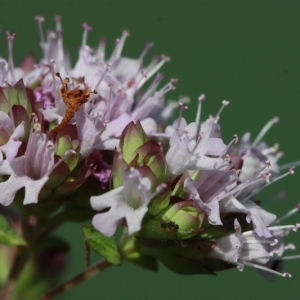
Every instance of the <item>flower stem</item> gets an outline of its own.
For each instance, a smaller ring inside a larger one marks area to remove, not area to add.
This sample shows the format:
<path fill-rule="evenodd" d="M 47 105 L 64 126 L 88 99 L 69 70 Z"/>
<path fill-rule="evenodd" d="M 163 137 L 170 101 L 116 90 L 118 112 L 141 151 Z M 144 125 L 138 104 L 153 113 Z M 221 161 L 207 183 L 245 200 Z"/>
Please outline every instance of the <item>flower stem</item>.
<path fill-rule="evenodd" d="M 0 295 L 0 300 L 6 300 L 11 299 L 13 293 L 18 279 L 20 274 L 23 269 L 23 268 L 27 261 L 28 256 L 27 249 L 24 248 L 26 247 L 18 247 L 16 253 L 12 267 L 7 280 L 1 290 Z"/>
<path fill-rule="evenodd" d="M 76 276 L 59 286 L 48 293 L 39 298 L 39 300 L 50 300 L 59 295 L 66 292 L 75 287 L 79 284 L 85 281 L 99 273 L 107 268 L 112 265 L 106 260 L 101 260 L 101 261 L 95 264 Z"/>

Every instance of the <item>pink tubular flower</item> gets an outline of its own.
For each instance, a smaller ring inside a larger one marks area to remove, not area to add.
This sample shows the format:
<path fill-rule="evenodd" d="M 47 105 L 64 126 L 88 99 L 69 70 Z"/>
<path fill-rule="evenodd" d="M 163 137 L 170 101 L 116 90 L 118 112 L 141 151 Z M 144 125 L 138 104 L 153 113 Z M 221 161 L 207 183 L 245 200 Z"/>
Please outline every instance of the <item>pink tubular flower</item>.
<path fill-rule="evenodd" d="M 192 123 L 187 125 L 185 119 L 178 119 L 173 124 L 174 131 L 170 139 L 170 147 L 166 155 L 166 159 L 169 166 L 169 171 L 173 176 L 177 176 L 182 173 L 185 169 L 194 170 L 198 169 L 201 170 L 208 170 L 220 167 L 223 161 L 222 157 L 226 148 L 226 146 L 220 138 L 209 137 L 205 138 L 197 138 L 197 129 L 198 127 L 196 123 Z M 204 132 L 203 135 L 208 136 Z"/>
<path fill-rule="evenodd" d="M 281 256 L 283 252 L 282 240 L 275 239 L 272 240 L 258 237 L 255 232 L 252 231 L 242 232 L 239 222 L 235 218 L 234 225 L 236 233 L 219 239 L 216 242 L 216 247 L 209 253 L 208 257 L 224 260 L 226 262 L 236 265 L 239 270 L 243 271 L 245 265 L 251 266 L 261 270 L 285 277 L 291 277 L 290 273 L 280 273 L 274 270 L 264 267 L 263 265 L 267 264 L 269 260 L 273 258 L 274 254 Z M 278 239 L 280 235 L 283 236 L 286 232 L 296 228 L 296 226 L 290 225 L 286 226 L 278 226 L 269 228 Z"/>
<path fill-rule="evenodd" d="M 2 159 L 2 152 L 4 152 L 6 157 L 6 160 L 9 162 L 16 156 L 21 143 L 18 139 L 24 135 L 24 122 L 21 122 L 15 129 L 14 127 L 14 123 L 12 119 L 5 113 L 1 111 L 0 112 L 0 159 Z"/>
<path fill-rule="evenodd" d="M 243 156 L 243 160 L 242 171 L 239 177 L 239 181 L 243 182 L 250 178 L 253 174 L 262 168 L 266 166 L 266 162 L 268 162 L 270 171 L 271 179 L 276 178 L 279 174 L 279 168 L 277 162 L 282 155 L 282 153 L 278 152 L 278 145 L 276 144 L 272 147 L 268 147 L 266 143 L 261 141 L 264 136 L 274 124 L 278 123 L 279 120 L 278 117 L 274 117 L 264 126 L 258 135 L 252 143 L 250 141 L 251 136 L 249 132 L 244 134 L 241 140 L 240 146 L 238 151 L 241 153 L 246 150 L 246 155 Z"/>
<path fill-rule="evenodd" d="M 25 154 L 23 156 L 15 158 L 10 162 L 6 160 L 2 161 L 0 169 L 1 175 L 10 175 L 8 180 L 0 183 L 0 192 L 2 196 L 1 204 L 8 205 L 12 202 L 17 191 L 23 187 L 25 187 L 25 193 L 24 204 L 37 203 L 40 191 L 48 179 L 54 164 L 54 151 L 52 142 L 48 141 L 45 134 L 38 132 L 32 132 L 30 136 Z"/>
<path fill-rule="evenodd" d="M 115 233 L 118 222 L 124 218 L 126 219 L 129 235 L 133 234 L 141 229 L 141 222 L 148 209 L 148 205 L 155 194 L 151 193 L 151 181 L 147 178 L 142 178 L 139 172 L 133 168 L 124 172 L 123 182 L 123 186 L 114 189 L 105 194 L 98 196 L 93 196 L 90 200 L 92 208 L 99 211 L 110 207 L 109 211 L 100 213 L 94 216 L 92 223 L 99 231 L 108 236 L 111 236 Z"/>
<path fill-rule="evenodd" d="M 32 131 L 29 138 L 25 154 L 22 156 L 14 158 L 12 161 L 4 160 L 0 161 L 0 175 L 10 175 L 8 180 L 0 183 L 0 192 L 1 196 L 0 203 L 6 206 L 11 204 L 13 202 L 16 192 L 25 186 L 25 197 L 23 202 L 24 204 L 37 203 L 39 194 L 42 188 L 48 180 L 51 173 L 54 169 L 62 160 L 58 161 L 55 165 L 54 160 L 54 147 L 52 142 L 48 140 L 47 136 L 45 134 L 38 131 Z M 67 156 L 69 156 L 68 152 Z"/>

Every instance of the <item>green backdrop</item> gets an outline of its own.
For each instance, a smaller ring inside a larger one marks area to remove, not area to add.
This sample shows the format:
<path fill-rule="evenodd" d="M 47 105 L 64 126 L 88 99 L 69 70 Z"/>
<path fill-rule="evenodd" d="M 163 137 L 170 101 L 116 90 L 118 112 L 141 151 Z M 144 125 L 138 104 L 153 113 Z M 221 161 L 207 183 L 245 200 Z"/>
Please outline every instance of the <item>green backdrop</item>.
<path fill-rule="evenodd" d="M 0 0 L 0 26 L 2 30 L 0 37 L 0 55 L 7 58 L 7 46 L 4 32 L 8 30 L 17 34 L 14 47 L 15 64 L 20 63 L 25 54 L 34 53 L 37 58 L 42 54 L 38 44 L 38 30 L 34 18 L 37 14 L 46 17 L 45 28 L 54 29 L 53 16 L 57 14 L 62 16 L 64 35 L 64 46 L 70 50 L 73 64 L 76 61 L 82 35 L 81 23 L 86 22 L 94 27 L 88 38 L 89 46 L 96 46 L 100 36 L 108 37 L 108 52 L 112 49 L 115 38 L 119 37 L 123 29 L 129 30 L 131 34 L 123 51 L 126 56 L 138 57 L 146 40 L 156 42 L 149 55 L 168 54 L 172 60 L 163 69 L 166 79 L 179 77 L 176 91 L 168 93 L 167 98 L 177 100 L 180 95 L 188 95 L 193 100 L 186 115 L 190 121 L 194 118 L 197 99 L 202 92 L 207 95 L 203 110 L 203 116 L 216 113 L 224 98 L 232 103 L 222 112 L 221 121 L 224 141 L 229 142 L 234 134 L 240 135 L 249 130 L 254 136 L 268 120 L 277 114 L 280 118 L 280 123 L 273 128 L 266 138 L 270 144 L 278 142 L 286 155 L 282 158 L 281 163 L 289 162 L 300 158 L 299 128 L 300 32 L 300 1 L 268 1 L 264 0 L 252 1 L 229 1 L 221 0 L 193 1 L 189 0 L 175 1 L 166 0 L 130 1 L 121 0 L 101 1 L 56 0 L 46 1 L 38 0 L 8 1 Z M 242 273 L 235 269 L 221 273 L 216 276 L 183 276 L 172 273 L 162 266 L 157 274 L 137 268 L 126 263 L 120 267 L 113 267 L 58 299 L 202 299 L 216 299 L 220 297 L 224 299 L 299 299 L 300 285 L 300 261 L 288 261 L 285 265 L 285 270 L 293 274 L 292 279 L 278 278 L 276 283 L 268 283 L 253 269 L 246 267 Z M 262 194 L 267 209 L 281 215 L 299 202 L 299 173 L 296 168 L 296 174 L 265 190 Z M 83 235 L 76 224 L 68 224 L 58 232 L 62 235 L 66 235 L 73 249 L 69 260 L 69 269 L 63 276 L 66 280 L 84 268 L 85 257 Z M 289 191 L 285 200 L 271 200 L 282 189 Z M 300 246 L 299 235 L 294 233 L 290 239 Z M 299 222 L 299 215 L 290 218 L 289 222 Z"/>

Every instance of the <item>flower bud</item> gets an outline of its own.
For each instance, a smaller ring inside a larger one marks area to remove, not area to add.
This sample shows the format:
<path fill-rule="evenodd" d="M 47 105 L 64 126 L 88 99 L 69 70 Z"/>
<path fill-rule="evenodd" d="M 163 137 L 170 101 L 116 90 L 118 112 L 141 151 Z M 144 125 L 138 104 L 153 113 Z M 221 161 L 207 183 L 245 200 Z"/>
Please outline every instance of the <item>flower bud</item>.
<path fill-rule="evenodd" d="M 193 201 L 189 200 L 190 201 L 185 201 L 176 203 L 171 205 L 162 212 L 159 217 L 153 218 L 146 221 L 141 229 L 139 237 L 143 239 L 150 240 L 180 240 L 189 238 L 193 236 L 198 233 L 204 219 L 204 215 L 197 207 L 193 206 Z"/>
<path fill-rule="evenodd" d="M 175 228 L 179 237 L 183 239 L 189 238 L 198 232 L 202 224 L 204 218 L 204 214 L 196 207 L 194 206 L 194 202 L 190 200 L 187 201 L 179 202 L 172 205 L 168 208 L 166 210 L 162 217 L 162 218 L 166 223 L 165 227 L 170 229 L 171 228 Z"/>
<path fill-rule="evenodd" d="M 137 164 L 141 165 L 148 166 L 155 175 L 159 183 L 163 183 L 165 179 L 167 174 L 167 166 L 164 153 L 161 150 L 159 145 L 156 141 L 152 140 L 147 142 L 137 149 L 135 152 L 138 156 Z"/>
<path fill-rule="evenodd" d="M 146 135 L 142 127 L 138 121 L 136 124 L 134 122 L 130 122 L 125 128 L 122 133 L 120 141 L 120 146 L 122 151 L 123 157 L 127 164 L 130 164 L 135 157 L 136 157 L 135 150 L 141 146 L 146 142 Z"/>

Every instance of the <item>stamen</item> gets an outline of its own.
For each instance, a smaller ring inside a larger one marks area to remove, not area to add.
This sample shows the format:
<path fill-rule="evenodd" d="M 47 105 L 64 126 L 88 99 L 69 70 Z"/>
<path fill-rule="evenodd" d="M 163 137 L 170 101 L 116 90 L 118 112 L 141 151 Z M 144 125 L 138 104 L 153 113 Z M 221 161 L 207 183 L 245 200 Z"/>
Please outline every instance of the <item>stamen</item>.
<path fill-rule="evenodd" d="M 234 134 L 234 137 L 224 150 L 222 155 L 220 155 L 220 157 L 224 156 L 232 145 L 233 143 L 235 144 L 237 143 L 239 139 L 237 134 Z"/>
<path fill-rule="evenodd" d="M 139 77 L 135 85 L 136 87 L 136 92 L 138 88 L 143 81 L 144 80 L 145 80 L 144 83 L 147 79 L 147 74 L 145 70 L 143 69 L 141 69 L 140 72 L 141 75 Z"/>
<path fill-rule="evenodd" d="M 112 105 L 113 107 L 112 95 L 112 91 L 115 87 L 115 85 L 110 83 L 108 85 L 109 89 L 109 93 L 107 103 L 107 107 L 105 116 L 107 117 L 107 116 L 111 110 Z"/>
<path fill-rule="evenodd" d="M 202 136 L 202 134 L 198 134 L 196 141 L 196 143 L 194 147 L 193 148 L 192 153 L 194 153 L 198 146 L 201 140 Z"/>
<path fill-rule="evenodd" d="M 300 255 L 296 255 L 292 256 L 285 256 L 278 258 L 281 260 L 286 260 L 299 259 L 300 257 Z"/>
<path fill-rule="evenodd" d="M 82 47 L 86 46 L 87 42 L 87 40 L 88 32 L 92 30 L 94 28 L 92 27 L 86 23 L 83 23 L 82 26 L 84 30 L 83 32 L 82 43 Z"/>
<path fill-rule="evenodd" d="M 270 174 L 266 173 L 267 174 L 263 174 L 263 172 L 268 166 L 268 161 L 266 161 L 266 165 L 259 170 L 253 173 L 242 185 L 246 185 L 249 184 L 249 185 L 253 184 L 253 180 L 256 184 L 257 183 L 261 180 L 255 180 L 259 175 L 259 179 L 263 178 L 266 182 L 269 178 Z M 241 204 L 242 203 L 249 199 L 254 194 L 256 194 L 259 189 L 254 189 L 248 196 L 241 200 Z M 239 188 L 239 192 L 234 196 L 236 197 L 244 190 L 240 189 Z M 241 186 L 240 184 L 239 187 Z"/>
<path fill-rule="evenodd" d="M 206 177 L 205 174 L 202 179 L 204 180 L 202 182 L 203 186 L 201 185 L 198 186 L 198 191 L 201 187 L 201 193 L 203 194 L 208 191 L 211 187 L 212 186 L 218 182 L 224 175 L 227 172 L 239 161 L 240 161 L 242 157 L 246 154 L 246 151 L 243 151 L 241 154 L 233 159 L 232 160 L 225 169 L 220 172 L 220 169 L 225 166 L 223 165 L 222 165 L 217 169 L 210 173 L 207 172 L 206 175 L 207 173 Z M 236 170 L 236 174 L 238 177 L 238 174 L 242 171 L 240 170 Z"/>
<path fill-rule="evenodd" d="M 54 148 L 53 144 L 47 145 L 47 144 L 49 140 L 49 134 L 47 134 L 45 138 L 44 144 L 42 149 L 41 154 L 39 158 L 39 162 L 40 163 L 36 164 L 36 168 L 37 178 L 41 178 L 47 171 L 51 156 L 51 151 L 48 150 L 52 149 L 51 150 Z"/>
<path fill-rule="evenodd" d="M 198 137 L 200 130 L 200 121 L 201 113 L 202 103 L 206 98 L 205 94 L 201 94 L 198 99 L 198 104 L 196 118 L 196 123 L 198 126 L 196 134 Z"/>
<path fill-rule="evenodd" d="M 40 16 L 36 16 L 35 19 L 38 23 L 39 32 L 40 36 L 40 40 L 41 40 L 40 42 L 41 44 L 45 44 L 45 38 L 43 30 L 42 24 L 45 20 L 44 17 Z"/>
<path fill-rule="evenodd" d="M 62 158 L 57 161 L 45 174 L 44 176 L 49 176 L 56 167 L 61 163 L 68 159 L 71 155 L 75 155 L 76 153 L 76 151 L 72 150 L 67 150 Z"/>
<path fill-rule="evenodd" d="M 243 191 L 243 189 L 250 187 L 252 185 L 259 184 L 257 183 L 262 183 L 262 179 L 265 180 L 264 178 L 260 177 L 259 178 L 255 177 L 258 179 L 253 178 L 250 180 L 236 186 L 233 190 L 229 192 L 226 196 L 234 195 L 235 198 L 237 198 L 239 194 Z M 242 200 L 241 201 L 242 204 L 246 199 L 247 201 L 248 197 Z M 256 194 L 256 189 L 252 192 Z M 222 199 L 224 198 L 223 196 Z M 251 194 L 252 196 L 252 193 Z"/>
<path fill-rule="evenodd" d="M 299 226 L 296 226 L 300 224 L 295 224 L 297 225 L 280 225 L 269 227 L 268 228 L 269 231 L 280 231 L 284 230 L 288 231 L 292 230 L 295 231 L 293 230 Z M 243 236 L 252 236 L 254 233 L 256 236 L 256 232 L 254 230 L 250 230 L 250 231 L 243 232 Z"/>
<path fill-rule="evenodd" d="M 285 177 L 291 174 L 293 174 L 293 169 L 290 169 L 290 171 L 278 177 L 271 181 L 269 181 L 270 174 L 266 173 L 267 177 L 265 175 L 265 179 L 267 184 L 263 185 L 260 187 L 252 191 L 248 196 L 244 198 L 241 202 L 245 201 L 252 197 L 253 195 L 258 193 L 267 186 L 268 186 Z"/>
<path fill-rule="evenodd" d="M 99 44 L 95 54 L 98 59 L 102 62 L 104 62 L 105 56 L 106 40 L 105 38 L 101 38 L 99 42 Z"/>
<path fill-rule="evenodd" d="M 112 59 L 119 58 L 122 52 L 126 39 L 126 38 L 130 36 L 130 33 L 126 30 L 125 29 L 122 33 L 122 34 L 121 38 L 116 40 L 116 44 L 115 49 L 114 49 L 110 59 L 110 62 Z"/>
<path fill-rule="evenodd" d="M 163 79 L 163 75 L 161 73 L 157 73 L 153 81 L 149 87 L 140 100 L 137 105 L 138 107 L 140 104 L 140 102 L 143 103 L 156 89 L 158 85 L 161 81 Z"/>
<path fill-rule="evenodd" d="M 140 81 L 138 87 L 139 88 L 150 78 L 162 67 L 165 63 L 170 61 L 170 58 L 162 54 L 161 59 L 153 68 L 149 68 L 151 64 L 150 64 L 146 70 L 147 70 L 146 75 L 147 73 L 147 77 Z"/>
<path fill-rule="evenodd" d="M 144 49 L 141 54 L 138 60 L 142 61 L 149 50 L 154 44 L 150 42 L 147 42 Z"/>
<path fill-rule="evenodd" d="M 171 90 L 175 90 L 177 88 L 172 84 L 177 82 L 177 79 L 171 79 L 169 83 L 162 88 L 159 92 L 160 93 L 164 95 L 165 94 L 169 91 Z"/>
<path fill-rule="evenodd" d="M 292 278 L 290 277 L 293 276 L 289 273 L 288 272 L 282 273 L 276 271 L 260 265 L 251 263 L 249 262 L 244 262 L 244 264 L 255 268 L 260 269 L 267 272 L 272 273 L 279 276 L 284 277 Z"/>
<path fill-rule="evenodd" d="M 271 182 L 272 184 L 278 181 L 279 180 L 280 180 L 289 175 L 293 175 L 294 173 L 294 166 L 290 167 L 289 171 L 277 177 L 273 180 Z"/>
<path fill-rule="evenodd" d="M 262 139 L 269 130 L 273 125 L 279 122 L 279 118 L 277 117 L 275 117 L 269 121 L 262 129 L 259 133 L 255 140 L 254 141 L 251 146 L 253 147 L 257 145 Z"/>
<path fill-rule="evenodd" d="M 14 83 L 15 81 L 14 67 L 13 56 L 13 40 L 15 39 L 16 35 L 17 34 L 13 34 L 11 35 L 7 30 L 6 34 L 8 42 L 8 50 L 9 54 L 8 61 L 8 68 L 12 76 Z"/>
<path fill-rule="evenodd" d="M 38 123 L 38 119 L 36 115 L 33 113 L 31 122 L 29 138 L 28 137 L 27 147 L 24 155 L 25 157 L 24 169 L 27 175 L 34 179 L 38 179 L 42 177 L 44 175 L 40 173 L 41 169 L 41 161 L 37 156 L 36 159 L 40 160 L 36 164 L 32 164 L 32 160 L 30 158 L 32 155 L 32 153 L 36 153 L 36 149 L 38 140 L 41 135 L 40 130 L 40 124 Z M 44 151 L 41 151 L 39 154 L 40 158 L 42 155 L 43 157 Z"/>
<path fill-rule="evenodd" d="M 96 92 L 99 87 L 101 83 L 109 69 L 112 65 L 108 63 L 108 65 L 107 63 L 104 67 L 105 69 L 100 78 L 94 89 Z"/>
<path fill-rule="evenodd" d="M 277 152 L 279 148 L 279 144 L 277 143 L 276 143 L 272 146 L 274 147 L 270 147 L 266 149 L 262 150 L 262 154 L 266 155 L 275 153 Z"/>
<path fill-rule="evenodd" d="M 107 127 L 108 121 L 106 120 L 102 122 L 102 127 L 103 125 L 102 129 L 99 130 L 97 134 L 98 137 L 100 137 Z M 101 117 L 101 113 L 98 113 L 99 119 Z"/>
<path fill-rule="evenodd" d="M 179 129 L 182 118 L 183 111 L 188 109 L 189 108 L 182 103 L 180 102 L 178 103 L 179 111 L 179 118 L 176 130 L 178 131 Z"/>
<path fill-rule="evenodd" d="M 54 68 L 56 67 L 54 58 L 52 60 L 51 58 L 49 67 L 51 72 L 52 77 L 53 93 L 55 105 L 55 107 L 59 107 L 59 92 L 56 85 L 56 74 Z"/>
<path fill-rule="evenodd" d="M 222 106 L 214 118 L 214 122 L 217 123 L 220 117 L 220 115 L 224 108 L 229 105 L 230 102 L 226 100 L 223 100 L 222 102 Z"/>
<path fill-rule="evenodd" d="M 217 190 L 218 191 L 213 192 L 215 193 L 211 195 L 205 202 L 207 203 L 211 202 L 215 198 L 219 200 L 224 198 L 226 194 L 221 197 L 218 197 L 219 194 L 224 190 L 224 186 L 221 185 Z M 228 185 L 230 185 L 234 183 L 234 182 L 238 179 L 234 178 L 232 180 L 228 182 Z"/>
<path fill-rule="evenodd" d="M 269 244 L 270 246 L 274 246 L 278 243 L 278 239 L 273 239 L 275 240 L 271 241 L 264 239 L 256 239 L 254 240 L 244 240 L 243 243 L 246 244 Z"/>
<path fill-rule="evenodd" d="M 300 166 L 300 159 L 299 161 L 291 162 L 293 163 L 288 163 L 284 165 L 279 166 L 279 170 L 282 170 L 287 169 L 291 167 L 293 167 Z"/>
<path fill-rule="evenodd" d="M 58 60 L 59 64 L 58 65 L 60 66 L 59 70 L 61 73 L 61 67 L 64 66 L 64 56 L 63 43 L 62 34 L 63 34 L 62 30 L 61 21 L 61 17 L 57 15 L 54 18 L 54 19 L 56 23 L 57 41 L 58 51 Z"/>

